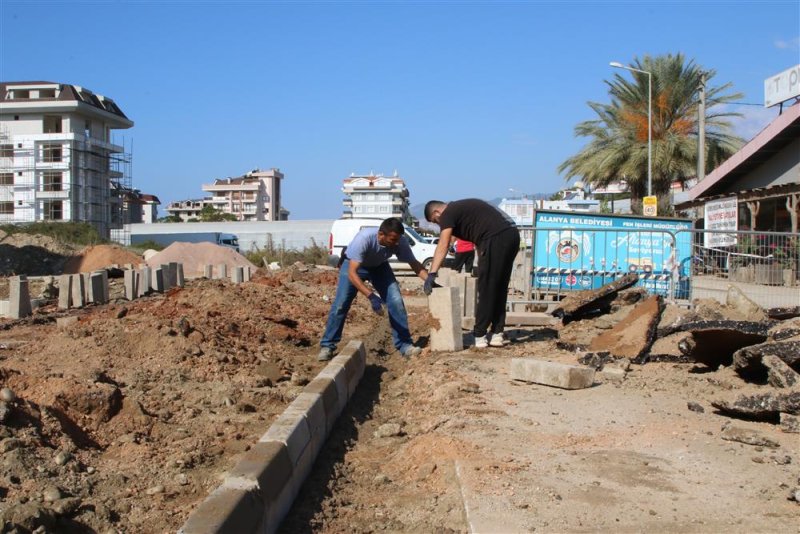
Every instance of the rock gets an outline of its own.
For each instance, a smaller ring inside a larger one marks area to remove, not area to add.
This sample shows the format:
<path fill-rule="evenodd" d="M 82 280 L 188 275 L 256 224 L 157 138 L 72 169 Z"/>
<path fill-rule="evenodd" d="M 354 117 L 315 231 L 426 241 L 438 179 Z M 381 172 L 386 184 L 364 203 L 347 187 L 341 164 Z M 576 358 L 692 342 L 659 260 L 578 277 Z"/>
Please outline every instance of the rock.
<path fill-rule="evenodd" d="M 742 395 L 732 402 L 726 401 L 712 401 L 711 405 L 725 413 L 765 420 L 778 420 L 781 413 L 796 415 L 800 414 L 800 391 L 796 390 L 787 392 L 779 390 L 774 392 L 752 395 Z"/>
<path fill-rule="evenodd" d="M 636 305 L 625 318 L 608 331 L 595 338 L 588 347 L 593 351 L 607 351 L 616 357 L 624 357 L 636 362 L 646 353 L 654 341 L 657 327 L 663 307 L 663 298 L 657 294 Z"/>
<path fill-rule="evenodd" d="M 387 484 L 391 482 L 390 478 L 386 475 L 381 473 L 381 474 L 376 475 L 375 479 L 374 477 L 374 482 L 380 485 Z"/>
<path fill-rule="evenodd" d="M 183 337 L 188 337 L 192 330 L 192 328 L 187 318 L 182 316 L 177 322 L 176 327 Z"/>
<path fill-rule="evenodd" d="M 387 423 L 379 426 L 378 428 L 374 433 L 374 437 L 379 438 L 383 438 L 401 436 L 402 434 L 402 430 L 400 425 L 396 423 Z"/>
<path fill-rule="evenodd" d="M 602 370 L 606 364 L 615 361 L 615 358 L 607 351 L 601 351 L 597 352 L 589 352 L 578 358 L 578 362 L 583 365 L 594 368 L 598 371 Z"/>
<path fill-rule="evenodd" d="M 736 286 L 730 285 L 726 297 L 726 305 L 734 310 L 740 315 L 743 320 L 763 322 L 768 319 L 767 313 L 762 307 L 750 299 Z"/>
<path fill-rule="evenodd" d="M 720 437 L 725 440 L 738 442 L 750 445 L 774 448 L 778 448 L 779 444 L 772 440 L 755 431 L 733 426 L 729 426 L 722 431 Z"/>
<path fill-rule="evenodd" d="M 687 404 L 687 408 L 691 411 L 699 413 L 704 413 L 705 410 L 704 410 L 703 406 L 698 403 L 693 401 L 689 401 Z"/>
<path fill-rule="evenodd" d="M 0 441 L 0 452 L 5 453 L 20 448 L 24 446 L 24 442 L 22 440 L 15 438 L 7 438 Z"/>
<path fill-rule="evenodd" d="M 16 401 L 16 395 L 13 390 L 7 387 L 3 387 L 5 388 L 0 389 L 0 400 L 8 403 Z"/>
<path fill-rule="evenodd" d="M 11 412 L 11 409 L 6 402 L 0 402 L 0 423 L 5 423 L 9 416 Z"/>
<path fill-rule="evenodd" d="M 164 493 L 165 489 L 163 485 L 157 485 L 147 489 L 145 492 L 148 495 L 154 495 Z"/>
<path fill-rule="evenodd" d="M 63 498 L 53 503 L 52 508 L 54 512 L 62 516 L 71 516 L 79 509 L 82 504 L 82 499 L 75 497 Z"/>
<path fill-rule="evenodd" d="M 268 361 L 261 361 L 256 367 L 255 372 L 259 375 L 269 380 L 271 385 L 277 384 L 276 383 L 283 378 L 283 372 L 277 363 Z"/>
<path fill-rule="evenodd" d="M 779 320 L 783 320 L 800 317 L 800 306 L 796 306 L 792 307 L 781 307 L 771 308 L 767 310 L 767 314 L 770 319 Z"/>
<path fill-rule="evenodd" d="M 117 313 L 116 316 L 117 319 L 121 319 L 127 316 L 128 312 L 128 308 L 123 306 Z"/>
<path fill-rule="evenodd" d="M 785 413 L 780 413 L 780 427 L 783 432 L 792 433 L 800 433 L 800 417 L 791 414 Z"/>
<path fill-rule="evenodd" d="M 179 473 L 175 478 L 175 482 L 179 485 L 184 486 L 189 484 L 189 480 L 186 474 L 182 473 Z"/>
<path fill-rule="evenodd" d="M 53 511 L 38 503 L 28 501 L 22 504 L 12 505 L 6 508 L 3 513 L 3 519 L 7 526 L 14 525 L 24 531 L 33 531 L 41 527 L 48 531 L 52 531 L 56 524 L 56 517 Z"/>
<path fill-rule="evenodd" d="M 309 383 L 309 379 L 304 374 L 297 372 L 293 372 L 291 375 L 290 382 L 292 385 L 299 386 L 303 386 Z"/>
<path fill-rule="evenodd" d="M 744 347 L 733 353 L 732 360 L 733 367 L 743 378 L 759 382 L 765 382 L 769 376 L 769 369 L 762 360 L 768 356 L 774 356 L 781 360 L 788 366 L 796 371 L 800 370 L 800 341 L 769 341 Z"/>
<path fill-rule="evenodd" d="M 470 382 L 466 382 L 459 386 L 459 391 L 470 393 L 474 393 L 475 394 L 480 393 L 481 390 L 479 385 L 475 383 Z"/>
<path fill-rule="evenodd" d="M 789 500 L 793 500 L 796 502 L 800 503 L 800 488 L 794 488 L 790 493 Z"/>
<path fill-rule="evenodd" d="M 71 458 L 71 454 L 66 451 L 60 451 L 54 455 L 54 461 L 57 465 L 62 466 L 66 464 Z"/>
<path fill-rule="evenodd" d="M 58 487 L 54 486 L 47 486 L 42 493 L 42 499 L 46 502 L 54 502 L 62 498 L 62 494 Z"/>
<path fill-rule="evenodd" d="M 657 338 L 649 349 L 647 356 L 647 361 L 654 361 L 684 363 L 692 361 L 685 353 L 691 353 L 694 347 L 694 341 L 690 332 L 678 332 L 663 337 Z"/>
<path fill-rule="evenodd" d="M 200 356 L 203 354 L 203 350 L 197 345 L 192 345 L 189 350 L 190 354 L 193 356 Z"/>
<path fill-rule="evenodd" d="M 764 323 L 741 321 L 696 321 L 681 324 L 673 328 L 664 330 L 661 335 L 669 335 L 676 332 L 691 332 L 694 344 L 687 356 L 714 369 L 722 365 L 731 365 L 733 358 L 733 353 L 742 348 L 764 342 L 767 338 L 768 324 Z"/>
<path fill-rule="evenodd" d="M 610 305 L 620 291 L 636 284 L 639 278 L 636 273 L 630 273 L 596 290 L 580 291 L 568 294 L 551 313 L 554 317 L 561 318 L 564 325 L 571 322 L 599 312 L 606 312 L 610 309 Z"/>
<path fill-rule="evenodd" d="M 762 364 L 768 369 L 768 383 L 774 387 L 783 388 L 790 388 L 800 383 L 800 374 L 795 371 L 782 359 L 774 355 L 767 355 L 762 358 Z"/>

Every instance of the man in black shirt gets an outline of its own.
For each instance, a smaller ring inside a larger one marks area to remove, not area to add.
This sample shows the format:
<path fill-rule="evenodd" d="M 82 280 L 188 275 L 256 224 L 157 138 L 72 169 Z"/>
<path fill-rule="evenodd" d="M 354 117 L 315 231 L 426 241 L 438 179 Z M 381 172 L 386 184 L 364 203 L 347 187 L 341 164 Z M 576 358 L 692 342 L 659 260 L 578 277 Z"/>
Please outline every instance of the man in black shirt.
<path fill-rule="evenodd" d="M 424 288 L 426 295 L 431 293 L 437 272 L 446 257 L 448 245 L 452 236 L 473 242 L 478 252 L 479 260 L 479 271 L 477 285 L 478 298 L 474 328 L 475 346 L 479 348 L 490 346 L 499 347 L 505 344 L 503 333 L 505 324 L 508 290 L 514 259 L 519 249 L 520 237 L 516 226 L 502 211 L 480 199 L 464 199 L 447 203 L 440 201 L 429 201 L 425 207 L 425 220 L 439 225 L 441 231 L 439 240 Z M 491 326 L 491 338 L 487 340 L 486 335 Z"/>

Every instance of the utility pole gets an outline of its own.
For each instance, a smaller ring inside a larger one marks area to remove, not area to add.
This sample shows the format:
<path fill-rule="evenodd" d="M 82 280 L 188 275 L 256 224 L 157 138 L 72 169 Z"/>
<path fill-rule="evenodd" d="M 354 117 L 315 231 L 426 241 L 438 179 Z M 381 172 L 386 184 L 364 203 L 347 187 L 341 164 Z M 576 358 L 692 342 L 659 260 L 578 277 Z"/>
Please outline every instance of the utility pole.
<path fill-rule="evenodd" d="M 697 176 L 698 182 L 703 180 L 705 176 L 705 101 L 706 95 L 705 93 L 706 73 L 701 71 L 700 76 L 699 95 L 698 118 L 698 148 L 697 171 Z"/>

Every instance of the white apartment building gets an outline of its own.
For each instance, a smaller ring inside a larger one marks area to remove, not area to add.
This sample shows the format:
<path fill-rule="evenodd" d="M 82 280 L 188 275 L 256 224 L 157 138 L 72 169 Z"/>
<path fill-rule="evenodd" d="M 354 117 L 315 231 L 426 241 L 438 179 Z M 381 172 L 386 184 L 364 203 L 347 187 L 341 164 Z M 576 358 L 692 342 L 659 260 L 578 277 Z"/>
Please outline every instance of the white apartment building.
<path fill-rule="evenodd" d="M 200 218 L 200 214 L 204 206 L 211 205 L 210 198 L 206 198 L 202 199 L 190 199 L 171 202 L 167 207 L 166 210 L 169 215 L 177 217 L 183 222 L 187 222 L 201 219 Z"/>
<path fill-rule="evenodd" d="M 342 218 L 368 218 L 385 219 L 391 217 L 396 217 L 411 225 L 413 220 L 409 210 L 409 193 L 404 181 L 396 174 L 391 177 L 371 174 L 358 176 L 354 174 L 343 180 L 342 190 L 345 195 L 343 202 L 344 209 Z"/>
<path fill-rule="evenodd" d="M 110 98 L 96 94 L 81 86 L 41 81 L 0 83 L 0 223 L 18 223 L 42 221 L 74 221 L 90 223 L 96 227 L 101 236 L 109 237 L 112 229 L 121 228 L 125 218 L 122 191 L 130 189 L 130 156 L 122 147 L 112 143 L 111 130 L 132 128 L 133 123 Z"/>
<path fill-rule="evenodd" d="M 235 215 L 239 221 L 277 221 L 288 215 L 287 211 L 281 209 L 281 181 L 285 176 L 276 168 L 262 171 L 257 169 L 237 178 L 216 179 L 212 184 L 204 184 L 201 190 L 212 193 L 212 197 L 201 201 L 213 205 L 217 210 Z"/>

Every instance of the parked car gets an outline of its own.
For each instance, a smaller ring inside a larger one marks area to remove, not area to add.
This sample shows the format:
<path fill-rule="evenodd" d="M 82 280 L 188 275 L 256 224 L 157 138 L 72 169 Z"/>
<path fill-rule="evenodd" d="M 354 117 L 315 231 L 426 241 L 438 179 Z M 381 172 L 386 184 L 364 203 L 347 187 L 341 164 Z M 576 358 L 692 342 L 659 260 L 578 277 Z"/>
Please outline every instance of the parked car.
<path fill-rule="evenodd" d="M 352 240 L 358 232 L 365 228 L 373 227 L 378 228 L 383 220 L 380 219 L 339 219 L 334 221 L 331 230 L 329 241 L 329 264 L 338 265 L 343 250 Z M 410 227 L 404 224 L 405 235 L 413 252 L 415 257 L 426 269 L 430 267 L 436 247 Z M 394 270 L 410 270 L 408 263 L 400 261 L 393 257 L 389 261 Z M 445 267 L 451 263 L 452 258 L 446 258 Z"/>

